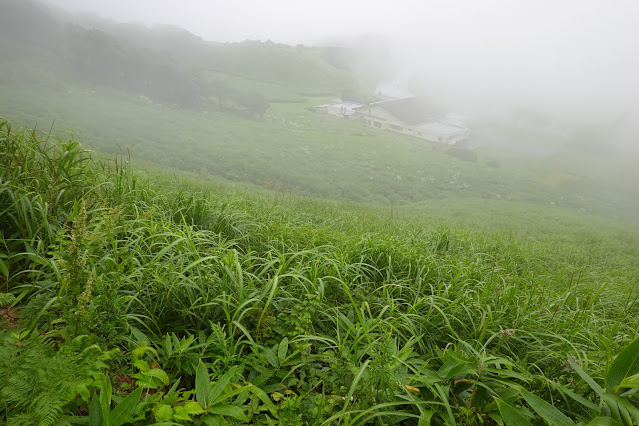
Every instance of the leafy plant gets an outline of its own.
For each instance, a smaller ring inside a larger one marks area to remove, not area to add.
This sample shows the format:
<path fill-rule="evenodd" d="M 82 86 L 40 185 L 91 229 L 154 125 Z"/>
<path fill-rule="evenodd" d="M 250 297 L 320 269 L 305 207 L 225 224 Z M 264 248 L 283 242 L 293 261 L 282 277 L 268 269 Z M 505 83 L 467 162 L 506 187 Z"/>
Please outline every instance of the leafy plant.
<path fill-rule="evenodd" d="M 85 344 L 86 336 L 79 336 L 66 343 L 35 334 L 29 335 L 12 333 L 4 336 L 0 349 L 2 353 L 0 359 L 0 376 L 3 382 L 1 394 L 4 401 L 3 413 L 8 424 L 31 424 L 54 425 L 62 419 L 73 415 L 80 406 L 89 402 L 91 392 L 98 388 L 107 367 L 106 362 L 113 356 L 113 351 L 102 351 L 98 346 Z"/>

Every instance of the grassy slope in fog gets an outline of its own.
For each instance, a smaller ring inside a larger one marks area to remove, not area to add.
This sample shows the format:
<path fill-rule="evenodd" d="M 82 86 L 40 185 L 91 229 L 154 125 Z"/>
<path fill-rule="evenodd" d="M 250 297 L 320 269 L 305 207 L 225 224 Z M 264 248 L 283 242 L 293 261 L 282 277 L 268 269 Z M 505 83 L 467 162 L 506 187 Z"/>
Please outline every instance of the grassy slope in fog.
<path fill-rule="evenodd" d="M 458 205 L 456 214 L 484 217 L 486 211 L 495 211 L 495 223 L 532 207 L 552 217 L 563 208 L 576 209 L 579 216 L 595 214 L 634 220 L 637 200 L 635 187 L 624 163 L 600 156 L 598 165 L 583 169 L 587 155 L 569 154 L 529 158 L 493 148 L 479 148 L 477 162 L 466 162 L 447 154 L 448 147 L 365 127 L 361 124 L 312 113 L 306 109 L 325 100 L 321 98 L 308 98 L 305 103 L 273 103 L 263 120 L 249 119 L 243 115 L 214 110 L 203 112 L 172 108 L 102 88 L 85 88 L 67 86 L 55 92 L 23 88 L 0 87 L 0 113 L 45 128 L 55 119 L 58 128 L 73 127 L 90 142 L 88 146 L 101 152 L 114 153 L 126 147 L 137 157 L 161 164 L 297 194 L 388 205 L 412 203 L 413 210 L 428 207 L 444 211 Z M 273 96 L 294 96 L 282 86 L 269 84 Z M 615 163 L 621 165 L 615 174 L 605 177 L 606 165 Z"/>
<path fill-rule="evenodd" d="M 566 216 L 566 208 L 582 216 L 597 215 L 636 221 L 639 198 L 634 160 L 557 150 L 558 139 L 553 135 L 482 123 L 477 126 L 478 137 L 493 139 L 504 145 L 518 145 L 526 152 L 550 151 L 556 154 L 535 158 L 486 147 L 477 150 L 478 162 L 466 162 L 447 154 L 447 147 L 364 127 L 363 125 L 311 113 L 308 108 L 331 99 L 312 95 L 335 93 L 354 85 L 353 76 L 327 62 L 347 65 L 349 61 L 328 55 L 329 50 L 254 42 L 221 44 L 205 42 L 184 30 L 167 27 L 147 28 L 143 26 L 97 20 L 87 23 L 98 31 L 65 25 L 29 2 L 7 0 L 1 20 L 0 115 L 47 129 L 55 119 L 58 129 L 74 128 L 92 149 L 111 154 L 128 147 L 135 157 L 161 164 L 300 195 L 379 204 L 412 212 L 427 210 L 468 221 L 488 221 L 496 226 L 532 219 L 523 213 L 534 211 L 552 218 Z M 236 91 L 262 95 L 272 103 L 262 120 L 219 109 L 219 97 Z"/>
<path fill-rule="evenodd" d="M 72 423 L 120 415 L 122 423 L 186 422 L 217 423 L 361 425 L 390 423 L 416 424 L 417 418 L 431 418 L 431 424 L 521 424 L 524 417 L 535 423 L 570 424 L 604 415 L 626 425 L 639 419 L 636 391 L 625 394 L 614 387 L 636 372 L 637 340 L 612 363 L 612 358 L 638 337 L 636 289 L 638 232 L 627 227 L 622 241 L 604 223 L 597 232 L 576 233 L 556 225 L 554 235 L 494 233 L 476 232 L 422 221 L 391 218 L 386 209 L 291 197 L 267 191 L 236 190 L 182 173 L 179 179 L 164 171 L 132 172 L 126 158 L 98 163 L 86 157 L 75 142 L 20 131 L 2 122 L 0 126 L 0 187 L 2 239 L 0 313 L 14 328 L 0 327 L 0 417 L 9 424 Z"/>

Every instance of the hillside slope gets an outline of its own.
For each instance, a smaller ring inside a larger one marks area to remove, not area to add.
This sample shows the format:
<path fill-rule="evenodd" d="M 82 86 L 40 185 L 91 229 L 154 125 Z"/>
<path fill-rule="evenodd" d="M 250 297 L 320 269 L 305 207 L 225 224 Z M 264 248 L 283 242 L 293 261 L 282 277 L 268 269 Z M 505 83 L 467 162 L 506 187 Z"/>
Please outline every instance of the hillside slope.
<path fill-rule="evenodd" d="M 0 383 L 4 400 L 0 414 L 9 424 L 82 423 L 97 418 L 118 418 L 118 424 L 184 423 L 321 424 L 369 424 L 428 417 L 435 424 L 517 422 L 526 417 L 535 423 L 560 417 L 566 424 L 606 416 L 621 423 L 638 417 L 636 390 L 621 394 L 615 386 L 636 373 L 638 304 L 632 299 L 639 233 L 625 232 L 630 244 L 621 246 L 614 235 L 601 235 L 600 244 L 590 247 L 582 235 L 567 233 L 533 242 L 500 234 L 484 234 L 389 218 L 383 210 L 232 190 L 192 177 L 175 178 L 161 171 L 146 179 L 131 169 L 126 157 L 100 164 L 86 155 L 77 142 L 15 128 L 0 121 L 0 211 L 2 255 L 0 259 Z M 598 387 L 605 375 L 606 391 Z"/>
<path fill-rule="evenodd" d="M 32 1 L 3 0 L 3 13 L 0 19 L 0 52 L 5 59 L 1 70 L 5 83 L 29 85 L 37 81 L 40 75 L 37 71 L 22 73 L 14 68 L 26 63 L 21 70 L 44 68 L 62 83 L 78 82 L 103 86 L 130 93 L 147 96 L 165 103 L 200 109 L 210 108 L 210 97 L 218 95 L 220 83 L 238 77 L 266 82 L 274 82 L 298 92 L 319 93 L 337 93 L 351 84 L 352 79 L 347 72 L 336 68 L 323 61 L 321 51 L 314 48 L 297 48 L 271 43 L 249 42 L 224 44 L 204 41 L 182 29 L 163 26 L 150 28 L 133 24 L 120 24 L 95 18 L 66 15 L 58 11 L 52 11 Z M 218 76 L 212 81 L 208 78 L 212 75 Z"/>

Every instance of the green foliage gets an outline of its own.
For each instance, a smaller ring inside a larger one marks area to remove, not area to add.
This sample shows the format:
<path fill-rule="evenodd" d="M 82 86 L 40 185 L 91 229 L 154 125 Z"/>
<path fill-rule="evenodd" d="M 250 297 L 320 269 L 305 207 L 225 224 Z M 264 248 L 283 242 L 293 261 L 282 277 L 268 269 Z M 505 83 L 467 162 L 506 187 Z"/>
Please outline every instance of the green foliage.
<path fill-rule="evenodd" d="M 0 414 L 5 418 L 8 424 L 28 424 L 51 425 L 56 424 L 63 416 L 75 412 L 82 403 L 88 403 L 91 392 L 97 388 L 97 383 L 103 376 L 103 370 L 108 366 L 104 363 L 112 356 L 113 352 L 103 352 L 98 346 L 85 344 L 86 336 L 79 336 L 66 343 L 60 342 L 33 334 L 28 339 L 12 333 L 3 335 L 1 350 L 0 370 L 3 404 Z"/>
<path fill-rule="evenodd" d="M 634 387 L 634 376 L 636 375 L 639 343 L 639 337 L 621 351 L 608 370 L 606 376 L 606 388 L 602 388 L 593 378 L 584 371 L 575 359 L 569 358 L 567 362 L 598 396 L 600 402 L 597 406 L 588 401 L 583 401 L 578 397 L 574 399 L 594 411 L 600 420 L 607 417 L 618 424 L 631 426 L 639 422 L 639 388 Z M 627 380 L 623 387 L 615 384 L 623 382 Z M 627 392 L 624 388 L 630 388 Z M 625 392 L 620 392 L 623 388 Z"/>
<path fill-rule="evenodd" d="M 608 370 L 606 377 L 606 390 L 610 393 L 618 393 L 619 389 L 624 381 L 636 376 L 639 374 L 639 339 L 636 339 L 617 356 Z M 622 387 L 628 387 L 627 384 Z"/>
<path fill-rule="evenodd" d="M 45 209 L 30 209 L 28 203 L 9 202 L 1 212 L 3 228 L 3 302 L 19 313 L 19 328 L 6 334 L 0 349 L 1 413 L 4 421 L 19 424 L 82 422 L 96 425 L 136 423 L 253 424 L 490 424 L 567 424 L 612 421 L 627 425 L 637 420 L 637 303 L 627 296 L 637 270 L 633 252 L 614 236 L 600 240 L 603 252 L 569 232 L 529 242 L 517 235 L 478 233 L 392 218 L 374 209 L 260 194 L 221 187 L 190 177 L 178 182 L 161 174 L 152 180 L 132 172 L 127 159 L 98 162 L 69 141 L 56 141 L 34 132 L 15 132 L 5 122 L 1 141 L 13 149 L 0 153 L 5 200 L 37 199 Z M 60 174 L 58 190 L 48 188 Z"/>
<path fill-rule="evenodd" d="M 476 152 L 468 149 L 462 148 L 452 148 L 445 151 L 448 155 L 452 156 L 464 161 L 471 162 L 478 162 L 478 156 Z"/>

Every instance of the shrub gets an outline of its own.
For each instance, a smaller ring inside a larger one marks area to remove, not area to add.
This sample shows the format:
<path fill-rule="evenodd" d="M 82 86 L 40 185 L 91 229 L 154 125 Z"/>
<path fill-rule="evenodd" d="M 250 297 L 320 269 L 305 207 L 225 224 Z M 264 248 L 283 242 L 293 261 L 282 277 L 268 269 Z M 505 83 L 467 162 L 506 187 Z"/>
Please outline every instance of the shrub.
<path fill-rule="evenodd" d="M 448 150 L 447 149 L 446 153 L 463 161 L 472 162 L 477 162 L 478 156 L 476 152 L 465 148 L 452 148 Z"/>

